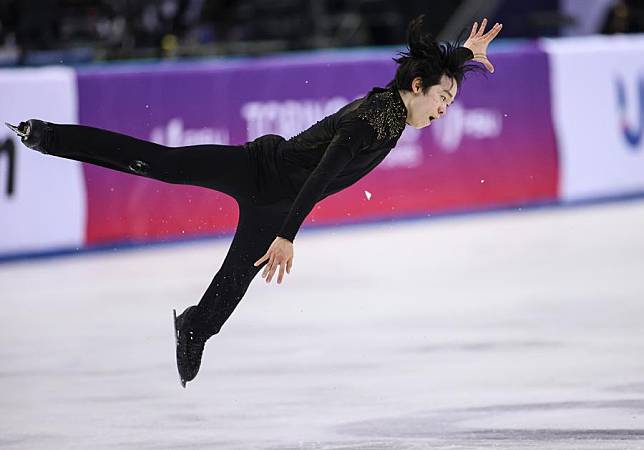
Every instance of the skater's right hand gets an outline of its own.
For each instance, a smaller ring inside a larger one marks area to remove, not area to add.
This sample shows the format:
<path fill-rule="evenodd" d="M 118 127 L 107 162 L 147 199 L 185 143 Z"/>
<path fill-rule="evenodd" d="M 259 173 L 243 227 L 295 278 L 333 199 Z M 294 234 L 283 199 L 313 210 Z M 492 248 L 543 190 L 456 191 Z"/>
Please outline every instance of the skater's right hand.
<path fill-rule="evenodd" d="M 276 270 L 279 268 L 279 273 L 277 283 L 281 284 L 285 271 L 290 274 L 293 260 L 293 244 L 288 240 L 278 236 L 275 239 L 264 256 L 254 263 L 255 268 L 259 266 L 264 262 L 268 261 L 262 274 L 262 278 L 266 278 L 266 282 L 270 283 Z"/>
<path fill-rule="evenodd" d="M 488 32 L 484 34 L 485 29 L 487 25 L 487 19 L 485 18 L 479 27 L 477 22 L 474 23 L 470 35 L 463 45 L 465 47 L 471 50 L 474 56 L 473 60 L 482 63 L 490 73 L 494 73 L 494 68 L 487 56 L 487 48 L 489 44 L 498 34 L 502 28 L 502 24 L 496 23 Z"/>

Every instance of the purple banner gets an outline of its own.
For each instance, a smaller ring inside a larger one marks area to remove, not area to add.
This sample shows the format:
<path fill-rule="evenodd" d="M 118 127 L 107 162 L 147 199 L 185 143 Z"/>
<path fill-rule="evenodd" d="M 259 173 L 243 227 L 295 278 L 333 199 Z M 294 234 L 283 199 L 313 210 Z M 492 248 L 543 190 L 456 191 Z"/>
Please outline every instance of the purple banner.
<path fill-rule="evenodd" d="M 550 114 L 547 56 L 531 45 L 510 52 L 492 55 L 497 71 L 487 78 L 474 75 L 464 85 L 446 117 L 425 130 L 406 129 L 398 145 L 382 165 L 356 185 L 321 202 L 309 219 L 319 224 L 507 205 L 554 199 L 557 193 L 557 156 Z M 394 75 L 393 52 L 344 52 L 311 56 L 269 58 L 206 63 L 111 66 L 79 71 L 79 123 L 105 128 L 172 146 L 208 143 L 239 144 L 271 132 L 289 138 L 375 86 L 384 86 Z M 233 230 L 237 218 L 233 200 L 222 194 L 199 188 L 175 186 L 85 165 L 88 193 L 87 243 L 129 239 L 150 239 Z"/>

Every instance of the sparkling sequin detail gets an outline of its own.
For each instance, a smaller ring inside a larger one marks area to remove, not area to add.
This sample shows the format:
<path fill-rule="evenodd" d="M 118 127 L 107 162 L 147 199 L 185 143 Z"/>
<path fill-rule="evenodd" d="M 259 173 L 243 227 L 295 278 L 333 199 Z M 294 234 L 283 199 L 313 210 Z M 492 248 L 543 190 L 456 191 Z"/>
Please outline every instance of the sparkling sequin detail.
<path fill-rule="evenodd" d="M 357 109 L 357 117 L 367 121 L 374 128 L 378 140 L 398 138 L 404 129 L 407 113 L 406 109 L 398 93 L 392 90 L 383 90 L 373 94 Z"/>

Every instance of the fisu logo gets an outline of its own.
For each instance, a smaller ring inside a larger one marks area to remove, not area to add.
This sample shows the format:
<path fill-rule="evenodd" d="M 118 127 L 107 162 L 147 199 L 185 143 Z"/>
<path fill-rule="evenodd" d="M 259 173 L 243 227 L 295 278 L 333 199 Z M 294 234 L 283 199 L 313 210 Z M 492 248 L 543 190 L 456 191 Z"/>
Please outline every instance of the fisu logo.
<path fill-rule="evenodd" d="M 451 107 L 449 114 L 439 121 L 431 125 L 431 130 L 437 142 L 443 151 L 449 153 L 456 152 L 464 136 L 477 139 L 493 138 L 497 137 L 501 134 L 503 127 L 503 119 L 498 111 L 485 108 L 465 108 L 458 102 L 454 102 Z"/>
<path fill-rule="evenodd" d="M 638 81 L 637 90 L 635 97 L 639 104 L 639 123 L 634 126 L 630 126 L 627 114 L 627 97 L 625 84 L 622 78 L 616 79 L 616 86 L 619 115 L 619 120 L 623 136 L 631 148 L 636 151 L 641 149 L 640 144 L 642 140 L 642 135 L 644 127 L 644 76 L 640 76 Z"/>

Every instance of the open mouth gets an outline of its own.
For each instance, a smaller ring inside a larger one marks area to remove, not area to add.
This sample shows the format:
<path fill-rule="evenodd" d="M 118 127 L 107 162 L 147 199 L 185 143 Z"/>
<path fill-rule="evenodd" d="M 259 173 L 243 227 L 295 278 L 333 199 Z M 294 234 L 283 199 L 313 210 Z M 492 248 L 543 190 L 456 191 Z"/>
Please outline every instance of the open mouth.
<path fill-rule="evenodd" d="M 433 116 L 429 116 L 429 120 L 430 124 L 434 119 L 435 121 L 435 117 Z"/>

